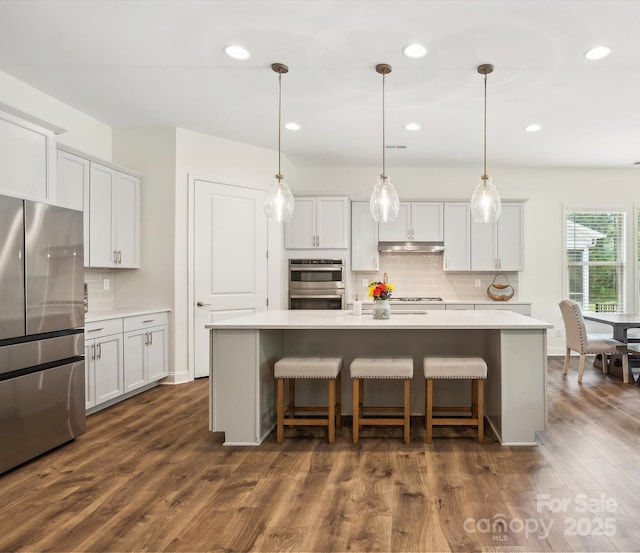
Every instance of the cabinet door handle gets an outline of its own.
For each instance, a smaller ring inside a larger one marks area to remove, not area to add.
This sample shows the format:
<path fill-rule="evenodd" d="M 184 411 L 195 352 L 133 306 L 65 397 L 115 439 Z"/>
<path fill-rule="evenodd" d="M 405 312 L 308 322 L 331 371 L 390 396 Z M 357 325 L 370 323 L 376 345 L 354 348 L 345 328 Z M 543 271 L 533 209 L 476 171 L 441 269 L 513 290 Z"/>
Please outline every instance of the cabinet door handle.
<path fill-rule="evenodd" d="M 148 345 L 149 341 L 149 334 L 145 332 L 144 337 L 144 345 Z"/>
<path fill-rule="evenodd" d="M 91 329 L 87 330 L 88 334 L 90 332 L 98 332 L 104 330 L 104 327 L 99 327 L 101 328 Z"/>
<path fill-rule="evenodd" d="M 92 346 L 91 344 L 91 351 L 90 358 L 91 360 L 95 360 L 96 358 L 96 347 L 94 343 Z"/>
<path fill-rule="evenodd" d="M 156 319 L 148 319 L 150 320 L 145 320 L 144 319 L 143 324 L 147 324 L 152 322 Z"/>
<path fill-rule="evenodd" d="M 114 250 L 113 253 L 113 263 L 116 264 L 117 264 L 117 251 Z"/>
<path fill-rule="evenodd" d="M 101 343 L 98 343 L 97 346 L 97 359 L 101 359 Z"/>
<path fill-rule="evenodd" d="M 149 345 L 153 345 L 153 332 L 150 332 L 149 335 Z"/>
<path fill-rule="evenodd" d="M 122 257 L 121 250 L 118 250 L 118 264 L 121 264 L 122 262 Z"/>
<path fill-rule="evenodd" d="M 316 238 L 316 246 L 319 247 L 320 247 L 320 242 L 319 235 L 317 235 Z"/>

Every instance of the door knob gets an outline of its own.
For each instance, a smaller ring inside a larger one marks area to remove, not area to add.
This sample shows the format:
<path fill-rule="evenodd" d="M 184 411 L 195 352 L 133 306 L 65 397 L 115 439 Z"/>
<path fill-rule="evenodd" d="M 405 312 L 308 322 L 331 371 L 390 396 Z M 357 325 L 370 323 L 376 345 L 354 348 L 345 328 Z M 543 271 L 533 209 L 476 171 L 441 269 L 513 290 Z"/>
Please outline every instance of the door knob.
<path fill-rule="evenodd" d="M 199 307 L 211 305 L 212 304 L 208 304 L 201 301 L 199 301 L 197 302 L 197 306 L 199 306 Z"/>

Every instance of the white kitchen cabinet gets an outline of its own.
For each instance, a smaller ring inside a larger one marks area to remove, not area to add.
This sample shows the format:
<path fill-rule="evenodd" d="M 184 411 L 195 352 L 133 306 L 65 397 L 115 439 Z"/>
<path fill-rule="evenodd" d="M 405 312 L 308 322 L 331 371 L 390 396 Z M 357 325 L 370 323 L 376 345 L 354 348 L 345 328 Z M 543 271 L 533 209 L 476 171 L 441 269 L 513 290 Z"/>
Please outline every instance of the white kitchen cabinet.
<path fill-rule="evenodd" d="M 168 311 L 158 311 L 89 321 L 85 325 L 86 408 L 90 413 L 134 395 L 151 387 L 168 375 Z"/>
<path fill-rule="evenodd" d="M 85 359 L 87 398 L 87 408 L 95 407 L 121 395 L 124 391 L 122 319 L 112 319 L 111 320 L 91 322 L 85 324 Z"/>
<path fill-rule="evenodd" d="M 422 241 L 432 241 L 439 242 L 443 241 L 443 202 L 401 202 L 396 220 L 392 222 L 379 223 L 379 241 L 405 241 L 409 240 Z"/>
<path fill-rule="evenodd" d="M 470 207 L 470 203 L 454 202 L 446 202 L 444 206 L 444 244 L 443 267 L 445 271 L 469 271 L 471 267 L 471 230 Z"/>
<path fill-rule="evenodd" d="M 168 316 L 166 312 L 162 312 L 124 318 L 124 366 L 125 392 L 129 392 L 165 377 L 168 373 L 167 363 L 168 359 L 167 350 Z"/>
<path fill-rule="evenodd" d="M 89 260 L 89 194 L 90 164 L 89 160 L 62 150 L 58 150 L 57 167 L 56 205 L 73 209 L 84 211 L 84 262 L 87 267 Z"/>
<path fill-rule="evenodd" d="M 49 203 L 53 203 L 55 199 L 56 151 L 54 133 L 12 115 L 0 111 L 0 173 L 3 177 L 0 181 L 0 194 Z"/>
<path fill-rule="evenodd" d="M 138 268 L 140 264 L 139 227 L 140 182 L 138 178 L 91 161 L 90 168 L 89 197 L 89 259 L 84 261 L 86 265 L 92 267 Z"/>
<path fill-rule="evenodd" d="M 351 207 L 351 271 L 377 271 L 379 266 L 378 239 L 378 225 L 371 215 L 369 202 L 352 202 Z"/>
<path fill-rule="evenodd" d="M 519 271 L 524 269 L 523 226 L 523 215 L 524 207 L 522 203 L 507 203 L 502 204 L 500 216 L 496 223 L 481 223 L 471 222 L 471 270 L 478 271 Z"/>
<path fill-rule="evenodd" d="M 334 196 L 304 197 L 295 197 L 295 208 L 291 221 L 286 225 L 285 242 L 285 247 L 289 249 L 345 249 L 349 247 L 349 201 L 348 197 Z"/>

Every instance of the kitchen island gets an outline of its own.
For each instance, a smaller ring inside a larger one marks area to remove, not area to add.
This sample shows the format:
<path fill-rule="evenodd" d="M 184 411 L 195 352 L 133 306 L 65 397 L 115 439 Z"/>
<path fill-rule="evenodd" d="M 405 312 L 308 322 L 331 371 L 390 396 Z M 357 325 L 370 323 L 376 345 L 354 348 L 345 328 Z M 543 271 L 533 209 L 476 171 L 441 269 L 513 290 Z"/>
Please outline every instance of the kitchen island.
<path fill-rule="evenodd" d="M 210 430 L 225 432 L 225 445 L 259 445 L 274 427 L 276 418 L 276 397 L 273 365 L 283 355 L 340 355 L 344 358 L 342 402 L 344 414 L 350 414 L 351 384 L 348 368 L 351 360 L 360 355 L 411 355 L 414 359 L 414 376 L 411 389 L 413 415 L 424 415 L 424 383 L 422 360 L 423 355 L 479 355 L 487 361 L 488 376 L 485 388 L 485 412 L 489 424 L 503 445 L 536 445 L 535 432 L 544 430 L 546 425 L 546 331 L 552 324 L 507 310 L 487 311 L 451 311 L 435 310 L 420 314 L 394 313 L 390 320 L 375 320 L 369 315 L 355 316 L 349 311 L 282 311 L 260 312 L 205 325 L 210 331 Z M 434 403 L 438 405 L 465 404 L 470 396 L 470 384 L 463 382 L 441 382 L 434 392 Z M 384 382 L 371 382 L 366 396 L 380 405 L 397 403 L 397 393 Z M 302 403 L 321 404 L 325 399 L 324 386 L 319 390 L 307 380 L 296 391 L 296 399 Z"/>

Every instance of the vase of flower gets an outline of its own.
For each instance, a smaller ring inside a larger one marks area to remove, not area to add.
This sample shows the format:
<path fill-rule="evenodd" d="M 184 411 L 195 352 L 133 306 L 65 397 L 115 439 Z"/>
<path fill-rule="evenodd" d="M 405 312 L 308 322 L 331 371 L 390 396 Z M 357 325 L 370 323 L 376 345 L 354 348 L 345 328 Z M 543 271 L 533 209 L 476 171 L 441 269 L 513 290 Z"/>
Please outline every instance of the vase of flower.
<path fill-rule="evenodd" d="M 370 282 L 368 294 L 373 300 L 373 307 L 372 311 L 374 319 L 390 319 L 390 306 L 389 302 L 393 289 L 393 285 L 381 282 Z"/>
<path fill-rule="evenodd" d="M 388 300 L 381 299 L 379 300 L 374 300 L 372 313 L 374 319 L 390 319 L 390 305 Z"/>

